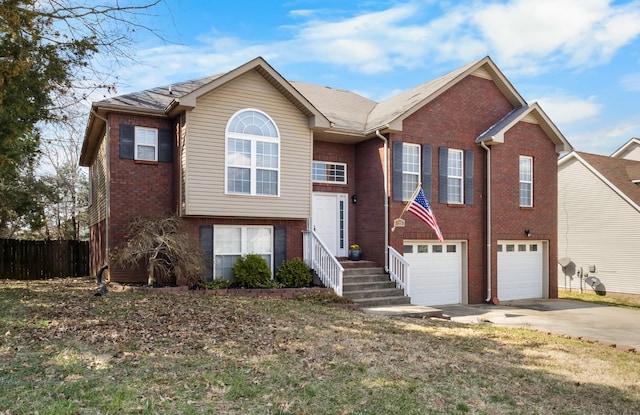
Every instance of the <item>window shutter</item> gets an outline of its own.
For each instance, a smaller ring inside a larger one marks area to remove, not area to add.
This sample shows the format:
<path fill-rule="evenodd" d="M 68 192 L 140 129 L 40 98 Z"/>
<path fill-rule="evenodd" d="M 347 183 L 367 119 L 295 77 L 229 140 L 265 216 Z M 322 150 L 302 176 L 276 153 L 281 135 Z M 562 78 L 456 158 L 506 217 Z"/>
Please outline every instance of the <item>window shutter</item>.
<path fill-rule="evenodd" d="M 200 226 L 200 244 L 203 250 L 205 259 L 205 271 L 203 276 L 206 281 L 212 281 L 213 279 L 214 272 L 213 268 L 214 264 L 214 245 L 213 230 L 213 226 Z"/>
<path fill-rule="evenodd" d="M 119 150 L 120 154 L 120 158 L 129 159 L 134 159 L 135 133 L 135 128 L 133 125 L 121 124 L 120 127 L 120 144 Z"/>
<path fill-rule="evenodd" d="M 392 199 L 395 201 L 402 201 L 403 199 L 402 195 L 403 191 L 403 178 L 402 171 L 403 143 L 400 141 L 393 141 L 392 144 Z"/>
<path fill-rule="evenodd" d="M 465 203 L 467 205 L 473 205 L 474 201 L 474 196 L 473 194 L 474 190 L 473 186 L 474 184 L 473 180 L 474 164 L 474 155 L 473 151 L 465 151 L 465 177 L 464 181 Z"/>
<path fill-rule="evenodd" d="M 158 129 L 158 162 L 173 162 L 173 150 L 172 129 Z"/>
<path fill-rule="evenodd" d="M 428 145 L 422 145 L 422 184 L 423 190 L 428 201 L 431 202 L 432 194 L 432 147 Z"/>
<path fill-rule="evenodd" d="M 448 147 L 440 147 L 439 150 L 439 203 L 446 204 L 448 203 Z"/>
<path fill-rule="evenodd" d="M 286 259 L 286 227 L 282 226 L 277 226 L 279 227 L 274 227 L 274 267 L 276 274 L 282 264 Z"/>

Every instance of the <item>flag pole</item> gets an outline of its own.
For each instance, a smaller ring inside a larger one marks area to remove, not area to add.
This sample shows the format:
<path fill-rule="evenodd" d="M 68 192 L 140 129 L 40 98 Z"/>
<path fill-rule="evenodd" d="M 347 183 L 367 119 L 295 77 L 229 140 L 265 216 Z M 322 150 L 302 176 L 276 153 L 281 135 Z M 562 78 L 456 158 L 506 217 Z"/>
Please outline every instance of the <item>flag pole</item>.
<path fill-rule="evenodd" d="M 412 195 L 406 204 L 403 210 L 397 219 L 401 219 L 403 215 L 407 210 L 409 206 L 412 202 L 421 188 L 423 183 L 419 182 L 418 185 L 414 191 Z M 393 233 L 395 230 L 395 225 L 394 225 L 391 230 Z"/>
<path fill-rule="evenodd" d="M 420 181 L 417 186 L 409 200 L 405 206 L 402 212 L 398 218 L 401 218 L 404 213 L 405 213 L 412 202 L 421 188 L 422 187 L 422 183 Z"/>

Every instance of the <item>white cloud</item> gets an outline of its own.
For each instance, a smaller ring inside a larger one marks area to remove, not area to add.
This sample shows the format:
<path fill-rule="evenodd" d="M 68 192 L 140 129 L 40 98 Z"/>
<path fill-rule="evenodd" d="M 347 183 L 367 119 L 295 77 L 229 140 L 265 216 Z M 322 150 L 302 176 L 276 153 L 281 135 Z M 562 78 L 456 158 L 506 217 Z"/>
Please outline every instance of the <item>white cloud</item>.
<path fill-rule="evenodd" d="M 289 40 L 268 42 L 241 38 L 213 31 L 197 38 L 197 44 L 187 47 L 168 46 L 140 51 L 140 58 L 154 68 L 162 69 L 166 76 L 181 71 L 188 65 L 186 74 L 206 75 L 233 67 L 256 56 L 277 57 L 278 65 L 305 63 L 327 64 L 346 68 L 355 73 L 373 74 L 388 72 L 401 68 L 414 69 L 444 62 L 462 64 L 489 54 L 510 76 L 536 74 L 563 67 L 573 67 L 602 63 L 640 34 L 640 3 L 636 0 L 624 5 L 614 4 L 607 0 L 512 0 L 501 3 L 485 0 L 445 7 L 438 13 L 437 6 L 416 2 L 401 3 L 380 11 L 362 12 L 346 18 L 333 16 L 326 10 L 298 9 L 290 11 L 289 16 L 303 23 L 280 27 L 292 33 Z"/>
<path fill-rule="evenodd" d="M 567 95 L 551 95 L 536 100 L 538 102 L 549 117 L 559 126 L 592 119 L 599 115 L 603 106 L 596 101 L 596 97 L 590 97 L 586 99 Z"/>
<path fill-rule="evenodd" d="M 628 74 L 621 79 L 621 84 L 624 89 L 628 91 L 640 92 L 640 72 L 638 73 Z"/>
<path fill-rule="evenodd" d="M 471 12 L 474 23 L 480 32 L 480 36 L 486 43 L 499 62 L 506 67 L 519 68 L 524 72 L 544 72 L 547 65 L 576 67 L 584 65 L 590 66 L 600 64 L 609 60 L 613 54 L 640 34 L 640 5 L 635 1 L 626 5 L 613 5 L 607 0 L 564 0 L 560 2 L 553 0 L 516 0 L 503 4 L 484 5 Z"/>
<path fill-rule="evenodd" d="M 627 119 L 596 129 L 577 129 L 573 131 L 563 131 L 564 135 L 576 150 L 591 153 L 605 155 L 609 155 L 633 137 L 637 137 L 640 129 L 640 123 L 635 119 Z"/>

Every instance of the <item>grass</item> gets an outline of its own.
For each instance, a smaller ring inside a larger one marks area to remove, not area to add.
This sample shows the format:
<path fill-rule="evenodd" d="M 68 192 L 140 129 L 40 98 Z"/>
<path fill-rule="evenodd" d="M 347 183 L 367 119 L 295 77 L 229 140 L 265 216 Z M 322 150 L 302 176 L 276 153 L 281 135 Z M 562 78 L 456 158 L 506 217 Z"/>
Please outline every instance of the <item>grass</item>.
<path fill-rule="evenodd" d="M 92 280 L 68 279 L 42 282 L 0 281 L 0 414 L 221 414 L 637 414 L 640 407 L 640 355 L 527 330 L 475 325 L 463 325 L 445 321 L 381 317 L 330 306 L 325 299 L 286 300 L 215 297 L 196 292 L 177 294 L 110 292 L 102 297 L 93 297 L 95 286 Z"/>
<path fill-rule="evenodd" d="M 565 290 L 559 290 L 558 297 L 562 299 L 574 300 L 606 305 L 611 305 L 623 307 L 640 309 L 640 295 L 615 293 L 608 293 L 605 295 L 597 295 L 591 288 L 587 287 L 580 294 L 578 290 L 571 291 Z"/>

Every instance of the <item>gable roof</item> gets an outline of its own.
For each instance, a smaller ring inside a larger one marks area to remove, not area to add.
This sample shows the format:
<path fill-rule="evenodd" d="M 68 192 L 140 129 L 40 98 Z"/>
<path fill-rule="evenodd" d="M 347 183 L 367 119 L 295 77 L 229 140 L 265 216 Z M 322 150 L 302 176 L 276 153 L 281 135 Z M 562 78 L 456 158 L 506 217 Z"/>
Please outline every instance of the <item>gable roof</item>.
<path fill-rule="evenodd" d="M 526 104 L 526 102 L 488 56 L 461 67 L 455 70 L 409 90 L 405 91 L 378 104 L 369 115 L 365 128 L 365 132 L 372 132 L 386 125 L 391 129 L 400 131 L 402 127 L 402 121 L 466 77 L 473 74 L 491 79 L 515 108 Z"/>
<path fill-rule="evenodd" d="M 640 170 L 640 161 L 622 159 L 613 157 L 573 151 L 559 160 L 558 165 L 560 166 L 572 159 L 576 159 L 605 183 L 615 192 L 630 203 L 636 209 L 640 212 Z"/>
<path fill-rule="evenodd" d="M 571 146 L 563 135 L 538 104 L 534 102 L 533 104 L 526 104 L 520 108 L 516 108 L 482 134 L 476 138 L 477 143 L 483 142 L 487 144 L 493 144 L 504 143 L 504 134 L 517 123 L 524 120 L 527 117 L 532 117 L 540 126 L 551 140 L 556 146 L 556 153 L 572 150 Z"/>
<path fill-rule="evenodd" d="M 635 147 L 640 147 L 640 138 L 632 138 L 624 144 L 618 149 L 611 154 L 611 157 L 614 157 L 619 158 L 623 157 L 630 151 Z"/>
<path fill-rule="evenodd" d="M 568 151 L 571 147 L 559 131 L 537 104 L 529 106 L 491 59 L 487 56 L 430 81 L 396 95 L 379 103 L 350 91 L 293 81 L 287 81 L 260 56 L 226 73 L 119 96 L 94 103 L 88 123 L 80 161 L 82 165 L 88 165 L 90 156 L 96 148 L 100 125 L 104 126 L 104 115 L 110 111 L 132 112 L 155 116 L 172 116 L 181 111 L 193 108 L 196 104 L 197 98 L 252 70 L 257 71 L 309 118 L 309 127 L 316 130 L 318 137 L 332 141 L 346 142 L 349 135 L 352 142 L 362 141 L 379 130 L 402 131 L 402 121 L 471 74 L 492 80 L 516 110 L 492 128 L 485 137 L 479 137 L 478 141 L 491 142 L 527 115 L 532 115 L 555 144 L 558 151 Z"/>

